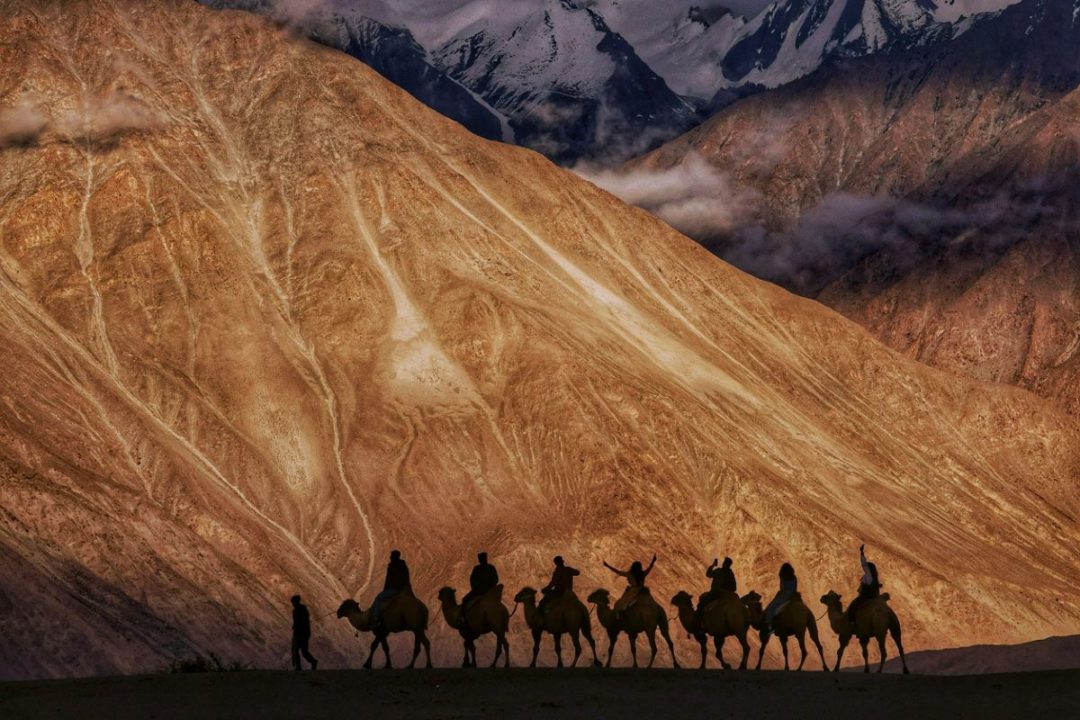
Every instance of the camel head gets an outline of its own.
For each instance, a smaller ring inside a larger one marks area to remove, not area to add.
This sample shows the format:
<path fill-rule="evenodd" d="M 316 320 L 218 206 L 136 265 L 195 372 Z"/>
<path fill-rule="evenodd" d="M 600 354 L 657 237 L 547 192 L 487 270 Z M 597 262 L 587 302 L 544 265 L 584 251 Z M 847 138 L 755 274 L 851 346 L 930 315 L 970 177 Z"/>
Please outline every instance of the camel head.
<path fill-rule="evenodd" d="M 453 605 L 457 605 L 456 596 L 456 591 L 450 587 L 442 587 L 438 593 L 438 598 L 441 603 L 448 603 Z"/>
<path fill-rule="evenodd" d="M 360 606 L 354 599 L 345 599 L 339 607 L 336 615 L 338 619 L 346 617 L 353 612 L 360 611 Z"/>
<path fill-rule="evenodd" d="M 842 596 L 831 589 L 827 594 L 823 595 L 820 599 L 821 603 L 830 609 L 834 607 L 840 607 L 841 605 Z"/>
<path fill-rule="evenodd" d="M 588 596 L 587 601 L 598 606 L 607 606 L 610 602 L 610 593 L 605 589 L 601 588 L 594 591 Z"/>
<path fill-rule="evenodd" d="M 751 591 L 741 598 L 742 602 L 749 607 L 757 606 L 760 609 L 762 597 L 755 591 Z"/>
<path fill-rule="evenodd" d="M 522 603 L 534 600 L 537 592 L 533 587 L 524 587 L 515 595 L 514 600 L 515 603 Z"/>
<path fill-rule="evenodd" d="M 671 598 L 671 604 L 680 609 L 693 607 L 693 599 L 689 593 L 681 590 L 676 595 Z"/>

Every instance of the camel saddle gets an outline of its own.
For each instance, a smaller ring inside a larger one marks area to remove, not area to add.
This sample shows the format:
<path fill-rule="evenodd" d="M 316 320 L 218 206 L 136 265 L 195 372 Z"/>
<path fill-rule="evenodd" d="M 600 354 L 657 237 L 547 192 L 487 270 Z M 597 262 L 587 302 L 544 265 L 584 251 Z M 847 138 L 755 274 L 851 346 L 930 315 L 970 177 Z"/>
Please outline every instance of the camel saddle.
<path fill-rule="evenodd" d="M 470 599 L 467 603 L 463 605 L 462 612 L 466 612 L 474 606 L 478 602 L 483 599 L 493 595 L 500 599 L 504 588 L 503 584 L 500 583 L 481 595 L 478 595 Z"/>

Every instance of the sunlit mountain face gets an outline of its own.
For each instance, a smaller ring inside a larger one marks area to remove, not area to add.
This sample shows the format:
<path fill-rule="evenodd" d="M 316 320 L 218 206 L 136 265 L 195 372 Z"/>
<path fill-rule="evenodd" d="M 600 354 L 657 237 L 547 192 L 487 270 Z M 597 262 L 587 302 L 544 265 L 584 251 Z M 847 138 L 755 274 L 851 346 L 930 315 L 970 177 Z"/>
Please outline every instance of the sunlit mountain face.
<path fill-rule="evenodd" d="M 1016 384 L 1049 398 L 1074 415 L 1080 412 L 1080 284 L 1077 170 L 1080 153 L 1080 115 L 1077 110 L 1080 75 L 1080 8 L 1071 0 L 1026 1 L 980 21 L 958 38 L 923 50 L 888 53 L 840 65 L 738 104 L 623 171 L 598 177 L 599 182 L 665 217 L 745 270 L 821 300 L 859 322 L 891 346 L 922 361 L 981 380 Z M 647 195 L 665 177 L 666 195 Z"/>
<path fill-rule="evenodd" d="M 509 590 L 546 581 L 556 553 L 581 570 L 579 591 L 624 585 L 601 565 L 660 556 L 649 582 L 658 599 L 704 585 L 703 570 L 716 555 L 732 557 L 741 588 L 772 594 L 780 562 L 792 562 L 810 604 L 831 588 L 850 595 L 859 578 L 857 547 L 867 544 L 902 620 L 907 649 L 1025 641 L 1073 631 L 1079 619 L 1080 420 L 1025 389 L 967 379 L 905 358 L 835 311 L 737 270 L 669 226 L 534 152 L 472 134 L 350 56 L 257 13 L 215 10 L 186 0 L 90 0 L 74 4 L 23 0 L 0 7 L 0 348 L 0 678 L 18 678 L 157 671 L 178 657 L 209 654 L 274 670 L 288 665 L 289 596 L 300 592 L 311 610 L 322 669 L 358 665 L 358 640 L 332 613 L 347 596 L 369 606 L 392 548 L 409 560 L 415 593 L 431 607 L 434 656 L 438 664 L 460 663 L 461 639 L 437 615 L 439 587 L 464 588 L 476 550 L 487 550 Z M 528 633 L 519 614 L 510 623 L 516 663 Z"/>

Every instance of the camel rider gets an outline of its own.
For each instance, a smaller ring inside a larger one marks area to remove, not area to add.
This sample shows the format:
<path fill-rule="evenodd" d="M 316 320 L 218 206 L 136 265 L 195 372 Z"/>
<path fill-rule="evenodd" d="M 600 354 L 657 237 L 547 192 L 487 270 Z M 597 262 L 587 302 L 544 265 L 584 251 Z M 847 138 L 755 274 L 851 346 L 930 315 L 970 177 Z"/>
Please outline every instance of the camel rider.
<path fill-rule="evenodd" d="M 793 568 L 789 563 L 785 562 L 779 570 L 780 589 L 765 610 L 766 626 L 771 633 L 773 619 L 776 613 L 793 598 L 797 591 L 798 585 L 797 577 Z"/>
<path fill-rule="evenodd" d="M 373 616 L 376 626 L 381 622 L 380 613 L 382 606 L 392 598 L 406 591 L 411 591 L 411 585 L 409 568 L 402 558 L 399 550 L 393 550 L 390 555 L 390 559 L 387 566 L 383 590 L 376 597 L 373 604 Z"/>
<path fill-rule="evenodd" d="M 552 603 L 568 594 L 573 592 L 574 577 L 581 575 L 578 570 L 565 565 L 562 556 L 556 556 L 553 561 L 555 566 L 551 579 L 548 585 L 541 589 L 542 597 L 539 606 L 541 613 L 546 613 Z"/>
<path fill-rule="evenodd" d="M 655 553 L 647 569 L 643 567 L 640 561 L 634 561 L 629 570 L 623 571 L 618 569 L 603 561 L 604 566 L 616 574 L 627 579 L 628 587 L 622 596 L 616 603 L 613 609 L 617 615 L 632 606 L 645 588 L 646 578 L 653 568 L 657 558 Z"/>
<path fill-rule="evenodd" d="M 462 609 L 467 610 L 475 599 L 481 597 L 496 587 L 499 583 L 499 577 L 495 566 L 488 562 L 488 556 L 486 552 L 479 552 L 478 557 L 478 563 L 473 569 L 470 575 L 470 590 L 462 600 Z"/>
<path fill-rule="evenodd" d="M 709 603 L 727 593 L 737 593 L 737 583 L 735 575 L 731 568 L 733 562 L 730 557 L 725 557 L 723 564 L 718 567 L 718 560 L 714 559 L 704 575 L 712 581 L 709 591 L 701 595 L 699 599 L 698 612 L 702 612 Z"/>
<path fill-rule="evenodd" d="M 875 564 L 867 561 L 865 553 L 865 545 L 860 545 L 860 561 L 863 572 L 856 598 L 850 604 L 846 612 L 848 619 L 854 621 L 856 612 L 861 606 L 880 596 L 881 584 L 878 577 L 878 572 Z"/>

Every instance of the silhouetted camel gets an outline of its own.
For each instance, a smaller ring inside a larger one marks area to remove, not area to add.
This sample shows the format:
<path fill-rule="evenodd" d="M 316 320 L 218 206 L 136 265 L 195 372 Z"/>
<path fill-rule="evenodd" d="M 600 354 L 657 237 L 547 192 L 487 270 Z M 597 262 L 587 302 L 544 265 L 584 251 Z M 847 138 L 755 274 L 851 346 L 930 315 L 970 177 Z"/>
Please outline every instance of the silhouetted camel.
<path fill-rule="evenodd" d="M 350 599 L 344 600 L 337 612 L 337 618 L 347 618 L 358 631 L 374 633 L 374 639 L 363 667 L 369 670 L 372 666 L 373 656 L 377 646 L 382 646 L 386 660 L 385 667 L 392 667 L 387 638 L 389 634 L 401 632 L 412 632 L 414 636 L 413 656 L 407 668 L 414 668 L 422 645 L 426 658 L 426 667 L 431 668 L 430 644 L 426 634 L 429 616 L 429 611 L 425 604 L 409 592 L 405 592 L 390 600 L 381 611 L 381 624 L 375 625 L 372 609 L 363 610 L 356 601 Z"/>
<path fill-rule="evenodd" d="M 882 673 L 886 660 L 886 634 L 891 635 L 900 655 L 904 675 L 909 673 L 902 644 L 900 623 L 897 616 L 887 603 L 889 597 L 887 593 L 867 602 L 856 610 L 854 624 L 843 611 L 841 595 L 831 590 L 820 599 L 827 608 L 831 627 L 838 636 L 839 644 L 834 672 L 839 670 L 844 652 L 853 635 L 859 639 L 864 659 L 864 672 L 870 672 L 868 656 L 868 645 L 870 638 L 876 638 L 879 648 L 880 661 L 877 672 Z"/>
<path fill-rule="evenodd" d="M 760 646 L 756 669 L 760 669 L 764 653 L 770 636 L 775 633 L 781 643 L 785 664 L 784 669 L 789 670 L 787 639 L 792 636 L 796 636 L 801 652 L 801 660 L 796 670 L 802 670 L 807 656 L 805 637 L 807 631 L 819 652 L 824 670 L 828 670 L 818 632 L 815 618 L 803 601 L 800 593 L 796 592 L 781 610 L 774 615 L 771 631 L 766 625 L 765 613 L 761 605 L 761 596 L 753 591 L 741 599 L 750 611 L 751 625 L 759 631 Z"/>
<path fill-rule="evenodd" d="M 668 619 L 662 608 L 655 602 L 647 588 L 642 588 L 636 601 L 617 617 L 615 612 L 610 606 L 610 593 L 604 589 L 598 589 L 588 596 L 587 601 L 596 605 L 598 619 L 607 632 L 609 639 L 609 648 L 606 667 L 611 666 L 613 652 L 619 633 L 623 632 L 628 635 L 634 667 L 638 667 L 636 655 L 636 640 L 639 633 L 647 634 L 651 651 L 650 659 L 646 667 L 652 667 L 657 651 L 655 632 L 659 630 L 669 649 L 674 667 L 679 668 L 672 641 L 669 634 Z"/>
<path fill-rule="evenodd" d="M 723 643 L 727 636 L 737 637 L 743 651 L 739 669 L 746 669 L 750 650 L 747 640 L 747 633 L 750 626 L 750 612 L 735 592 L 726 592 L 716 597 L 703 608 L 702 614 L 695 611 L 692 596 L 685 591 L 680 591 L 671 600 L 672 605 L 678 609 L 680 621 L 685 629 L 696 639 L 700 646 L 701 660 L 700 668 L 704 668 L 706 663 L 708 637 L 713 638 L 717 658 L 724 669 L 731 669 L 723 656 Z"/>
<path fill-rule="evenodd" d="M 443 587 L 438 594 L 445 620 L 453 628 L 457 629 L 463 638 L 465 654 L 462 667 L 476 667 L 476 653 L 475 640 L 484 634 L 493 633 L 496 638 L 496 648 L 491 667 L 495 667 L 503 651 L 505 650 L 505 667 L 510 667 L 510 647 L 506 637 L 510 614 L 501 599 L 504 586 L 500 584 L 493 590 L 476 599 L 462 617 L 463 607 L 457 603 L 455 590 L 449 587 Z"/>
<path fill-rule="evenodd" d="M 553 635 L 558 667 L 563 667 L 561 652 L 561 639 L 563 634 L 569 633 L 575 651 L 571 667 L 576 666 L 582 651 L 579 635 L 584 635 L 594 655 L 593 666 L 601 666 L 596 654 L 595 642 L 592 636 L 590 615 L 586 607 L 572 590 L 560 597 L 551 601 L 546 611 L 542 613 L 536 603 L 536 589 L 526 586 L 514 597 L 515 603 L 520 603 L 524 608 L 526 622 L 530 628 L 534 642 L 532 659 L 529 667 L 535 667 L 540 648 L 542 634 L 546 632 Z"/>

